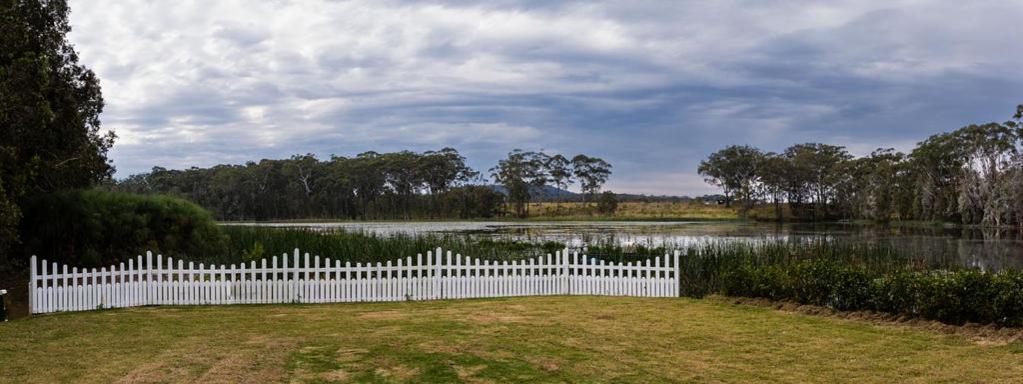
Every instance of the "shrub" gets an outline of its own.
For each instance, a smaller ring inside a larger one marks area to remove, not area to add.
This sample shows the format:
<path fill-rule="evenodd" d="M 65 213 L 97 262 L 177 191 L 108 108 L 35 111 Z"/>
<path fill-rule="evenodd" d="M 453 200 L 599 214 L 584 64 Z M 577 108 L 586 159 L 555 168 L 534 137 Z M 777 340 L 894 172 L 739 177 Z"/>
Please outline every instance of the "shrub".
<path fill-rule="evenodd" d="M 1023 325 L 1023 273 L 1014 270 L 992 273 L 971 269 L 924 271 L 878 272 L 872 273 L 861 267 L 841 264 L 831 260 L 818 259 L 800 261 L 789 264 L 761 265 L 748 264 L 722 273 L 722 293 L 727 295 L 757 297 L 821 306 L 842 310 L 872 310 L 901 315 L 917 316 L 953 324 L 962 324 L 968 322 L 1009 326 Z"/>
<path fill-rule="evenodd" d="M 149 250 L 169 256 L 180 257 L 209 258 L 226 252 L 226 238 L 217 226 L 209 212 L 190 202 L 169 196 L 147 196 L 124 193 L 114 193 L 95 190 L 83 190 L 45 195 L 30 199 L 24 208 L 24 217 L 21 226 L 24 253 L 37 255 L 45 259 L 87 267 L 100 266 L 122 261 Z"/>

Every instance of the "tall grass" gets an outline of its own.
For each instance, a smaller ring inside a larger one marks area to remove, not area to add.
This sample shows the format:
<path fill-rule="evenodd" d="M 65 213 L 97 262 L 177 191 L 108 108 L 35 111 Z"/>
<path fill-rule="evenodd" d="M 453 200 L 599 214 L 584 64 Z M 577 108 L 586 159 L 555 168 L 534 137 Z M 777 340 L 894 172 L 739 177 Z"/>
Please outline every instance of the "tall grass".
<path fill-rule="evenodd" d="M 730 272 L 742 268 L 758 268 L 795 265 L 807 260 L 828 260 L 839 264 L 858 267 L 875 274 L 886 274 L 905 271 L 940 270 L 954 270 L 963 268 L 954 258 L 936 258 L 932 256 L 898 249 L 889 245 L 874 243 L 837 243 L 825 241 L 760 241 L 711 240 L 702 242 L 677 245 L 667 245 L 653 248 L 641 247 L 625 247 L 608 243 L 587 246 L 585 253 L 594 257 L 617 262 L 639 260 L 652 256 L 667 254 L 678 250 L 681 254 L 681 291 L 684 295 L 698 297 L 711 293 L 721 292 L 724 287 L 726 275 Z"/>
<path fill-rule="evenodd" d="M 323 230 L 304 228 L 285 229 L 266 227 L 224 226 L 223 230 L 228 236 L 228 252 L 219 259 L 210 261 L 227 262 L 248 261 L 289 252 L 297 247 L 302 252 L 355 262 L 384 261 L 425 253 L 438 247 L 465 255 L 492 260 L 519 259 L 554 252 L 563 248 L 564 244 L 553 242 L 538 244 L 523 241 L 478 239 L 462 234 L 396 234 L 386 235 L 338 230 Z"/>

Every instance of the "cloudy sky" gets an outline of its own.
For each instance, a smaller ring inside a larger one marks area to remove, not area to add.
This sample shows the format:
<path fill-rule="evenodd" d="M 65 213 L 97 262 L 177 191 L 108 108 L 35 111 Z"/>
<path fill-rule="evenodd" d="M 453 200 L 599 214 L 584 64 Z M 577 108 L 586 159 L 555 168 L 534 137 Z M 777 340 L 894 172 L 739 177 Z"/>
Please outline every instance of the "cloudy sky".
<path fill-rule="evenodd" d="M 179 168 L 285 157 L 298 153 L 352 155 L 365 151 L 425 150 L 451 146 L 466 154 L 472 166 L 484 171 L 512 148 L 601 156 L 615 165 L 610 188 L 620 193 L 697 194 L 712 191 L 695 172 L 696 164 L 710 152 L 730 144 L 750 144 L 775 152 L 795 142 L 819 141 L 847 146 L 856 155 L 883 146 L 907 150 L 924 137 L 974 122 L 1005 121 L 1023 99 L 1023 0 L 981 1 L 628 1 L 604 2 L 499 1 L 481 5 L 466 1 L 433 2 L 347 1 L 218 1 L 72 0 L 72 39 L 84 63 L 99 74 L 107 104 L 102 123 L 120 137 L 110 154 L 121 178 L 157 166 Z"/>

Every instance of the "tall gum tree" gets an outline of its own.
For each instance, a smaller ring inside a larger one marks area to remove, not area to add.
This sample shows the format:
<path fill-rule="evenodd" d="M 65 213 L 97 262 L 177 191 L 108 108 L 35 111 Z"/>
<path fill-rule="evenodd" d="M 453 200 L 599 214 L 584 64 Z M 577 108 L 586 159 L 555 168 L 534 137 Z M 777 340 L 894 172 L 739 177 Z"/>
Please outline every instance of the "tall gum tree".
<path fill-rule="evenodd" d="M 113 170 L 106 155 L 115 138 L 114 133 L 101 131 L 99 116 L 104 106 L 98 78 L 91 70 L 80 64 L 78 55 L 66 38 L 71 29 L 68 19 L 69 9 L 65 0 L 0 0 L 0 255 L 6 255 L 10 247 L 17 242 L 17 227 L 21 214 L 19 207 L 25 196 L 90 186 L 110 176 Z"/>

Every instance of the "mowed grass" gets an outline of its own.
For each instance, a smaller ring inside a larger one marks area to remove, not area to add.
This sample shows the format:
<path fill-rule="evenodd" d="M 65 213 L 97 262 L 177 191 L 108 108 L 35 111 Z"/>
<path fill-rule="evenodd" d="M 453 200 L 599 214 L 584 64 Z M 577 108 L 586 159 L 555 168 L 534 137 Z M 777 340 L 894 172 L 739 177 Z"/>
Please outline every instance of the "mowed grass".
<path fill-rule="evenodd" d="M 521 298 L 399 303 L 141 308 L 43 316 L 0 324 L 0 381 L 9 382 L 417 382 L 825 382 L 887 383 L 892 382 L 1018 382 L 1023 376 L 1023 346 L 985 344 L 919 329 L 797 314 L 715 300 L 590 297 L 533 297 Z"/>

